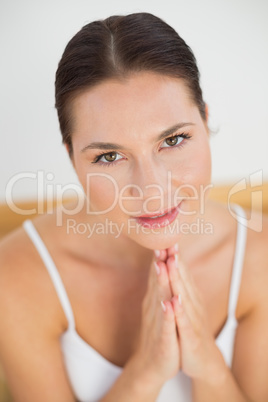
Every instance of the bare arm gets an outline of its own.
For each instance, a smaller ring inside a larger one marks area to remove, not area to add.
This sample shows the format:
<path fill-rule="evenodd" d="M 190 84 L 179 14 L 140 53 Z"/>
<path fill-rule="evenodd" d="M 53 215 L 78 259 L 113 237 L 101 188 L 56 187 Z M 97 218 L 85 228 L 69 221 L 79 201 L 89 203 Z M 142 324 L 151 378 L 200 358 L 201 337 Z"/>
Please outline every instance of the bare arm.
<path fill-rule="evenodd" d="M 17 234 L 12 235 L 0 242 L 0 321 L 1 325 L 0 336 L 0 358 L 11 394 L 16 402 L 29 402 L 33 401 L 44 402 L 74 402 L 75 398 L 69 383 L 65 370 L 58 337 L 62 331 L 62 319 L 64 315 L 53 287 L 45 269 L 41 266 L 37 256 L 37 264 L 35 260 L 35 254 L 28 254 L 27 244 L 19 238 L 19 242 Z"/>
<path fill-rule="evenodd" d="M 39 256 L 28 252 L 23 242 L 18 244 L 10 239 L 0 243 L 0 320 L 1 324 L 0 339 L 0 357 L 11 393 L 16 402 L 75 402 L 75 396 L 70 385 L 63 361 L 59 339 L 66 326 L 65 317 L 54 288 L 45 270 L 38 260 Z M 101 402 L 115 401 L 133 402 L 138 400 L 147 402 L 154 401 L 164 383 L 175 374 L 179 367 L 178 346 L 175 321 L 171 304 L 167 302 L 167 312 L 163 312 L 160 301 L 171 297 L 167 273 L 162 265 L 162 275 L 157 277 L 155 269 L 152 264 L 147 293 L 143 305 L 143 323 L 137 351 L 126 365 L 122 373 L 110 390 Z"/>
<path fill-rule="evenodd" d="M 205 381 L 193 380 L 193 388 L 194 402 L 200 402 L 204 400 L 208 402 L 212 401 L 257 402 L 264 402 L 268 401 L 268 385 L 267 381 L 268 365 L 268 296 L 267 288 L 268 284 L 268 255 L 267 251 L 268 237 L 268 219 L 265 218 L 262 232 L 255 235 L 255 241 L 251 243 L 252 252 L 248 253 L 248 269 L 245 274 L 247 277 L 248 288 L 244 289 L 244 297 L 247 301 L 250 308 L 248 312 L 239 322 L 237 330 L 234 348 L 233 361 L 231 369 L 224 364 L 220 365 L 213 384 L 208 377 Z"/>
<path fill-rule="evenodd" d="M 234 355 L 234 360 L 232 370 L 224 364 L 219 369 L 212 382 L 209 378 L 205 381 L 193 380 L 193 388 L 194 402 L 200 402 L 205 399 L 208 402 L 216 401 L 223 402 L 228 400 L 236 402 L 266 402 L 268 399 L 267 375 L 268 371 L 268 323 L 267 319 L 268 315 L 268 297 L 265 305 L 258 308 L 242 320 L 237 331 L 236 349 Z"/>

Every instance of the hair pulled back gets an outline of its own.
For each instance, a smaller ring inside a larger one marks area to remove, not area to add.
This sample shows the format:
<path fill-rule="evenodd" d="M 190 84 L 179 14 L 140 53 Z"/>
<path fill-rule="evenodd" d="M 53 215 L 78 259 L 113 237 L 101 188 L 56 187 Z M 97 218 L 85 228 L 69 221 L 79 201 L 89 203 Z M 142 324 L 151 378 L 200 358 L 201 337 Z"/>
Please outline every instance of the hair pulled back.
<path fill-rule="evenodd" d="M 72 100 L 80 93 L 108 79 L 125 79 L 129 74 L 144 71 L 149 71 L 176 78 L 182 79 L 188 88 L 192 100 L 197 106 L 203 119 L 206 121 L 205 104 L 199 82 L 199 72 L 194 54 L 190 48 L 174 29 L 161 19 L 149 13 L 135 13 L 124 16 L 112 16 L 105 19 L 92 22 L 86 25 L 69 41 L 60 60 L 56 74 L 55 87 L 55 106 L 57 110 L 62 139 L 62 143 L 68 145 L 70 159 L 73 155 L 72 140 Z"/>

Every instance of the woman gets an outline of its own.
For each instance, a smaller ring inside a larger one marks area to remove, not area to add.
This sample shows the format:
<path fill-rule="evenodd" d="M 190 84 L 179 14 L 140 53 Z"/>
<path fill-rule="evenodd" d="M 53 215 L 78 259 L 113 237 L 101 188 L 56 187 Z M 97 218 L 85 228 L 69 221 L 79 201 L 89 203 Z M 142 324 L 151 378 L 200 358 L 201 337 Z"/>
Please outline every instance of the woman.
<path fill-rule="evenodd" d="M 190 49 L 174 30 L 159 18 L 147 13 L 137 13 L 125 16 L 115 16 L 86 25 L 69 42 L 60 61 L 56 76 L 56 103 L 62 136 L 71 161 L 85 192 L 85 200 L 79 209 L 75 203 L 69 203 L 68 210 L 59 208 L 52 213 L 25 222 L 1 242 L 1 289 L 0 304 L 1 318 L 0 353 L 9 385 L 16 401 L 125 401 L 196 401 L 267 401 L 268 339 L 267 251 L 268 223 L 264 218 L 262 233 L 247 229 L 240 217 L 249 218 L 250 213 L 237 205 L 229 206 L 208 200 L 211 172 L 208 120 L 208 109 L 203 100 L 195 58 Z"/>

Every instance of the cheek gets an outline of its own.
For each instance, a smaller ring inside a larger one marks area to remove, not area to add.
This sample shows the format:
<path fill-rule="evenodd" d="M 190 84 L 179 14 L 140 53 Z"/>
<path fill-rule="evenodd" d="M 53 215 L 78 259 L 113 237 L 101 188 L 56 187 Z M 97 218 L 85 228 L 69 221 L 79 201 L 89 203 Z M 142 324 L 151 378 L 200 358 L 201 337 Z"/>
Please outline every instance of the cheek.
<path fill-rule="evenodd" d="M 195 171 L 195 175 L 196 179 L 201 186 L 201 184 L 205 185 L 209 183 L 210 183 L 211 177 L 211 154 L 209 144 L 207 141 L 203 146 L 199 148 L 198 152 L 196 152 L 195 159 L 194 167 Z"/>
<path fill-rule="evenodd" d="M 104 173 L 87 173 L 82 176 L 84 177 L 79 176 L 80 181 L 82 185 L 87 199 L 90 206 L 90 210 L 95 211 L 99 211 L 99 213 L 106 211 L 106 212 L 111 211 L 114 207 L 118 198 L 119 187 L 115 179 L 111 175 Z"/>
<path fill-rule="evenodd" d="M 203 185 L 210 183 L 211 177 L 211 155 L 209 143 L 208 141 L 199 141 L 193 149 L 190 155 L 188 155 L 188 159 L 185 164 L 184 174 L 183 177 L 183 181 L 185 184 L 194 185 L 198 186 Z M 199 192 L 199 187 L 195 189 Z"/>
<path fill-rule="evenodd" d="M 186 197 L 187 200 L 183 208 L 188 211 L 199 211 L 202 205 L 202 208 L 208 196 L 211 180 L 211 155 L 209 143 L 208 141 L 201 142 L 189 152 L 180 167 L 174 173 L 175 180 L 173 183 L 181 197 Z M 194 216 L 188 215 L 187 219 L 191 220 Z"/>

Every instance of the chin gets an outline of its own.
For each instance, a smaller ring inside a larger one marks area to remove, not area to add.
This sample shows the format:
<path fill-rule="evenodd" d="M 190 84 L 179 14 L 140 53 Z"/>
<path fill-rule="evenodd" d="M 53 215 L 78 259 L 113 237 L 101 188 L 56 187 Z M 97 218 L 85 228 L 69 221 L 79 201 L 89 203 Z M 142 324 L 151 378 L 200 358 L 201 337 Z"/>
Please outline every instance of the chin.
<path fill-rule="evenodd" d="M 152 250 L 159 249 L 159 250 L 168 248 L 173 246 L 175 246 L 173 245 L 179 241 L 179 235 L 175 233 L 173 234 L 169 234 L 158 232 L 160 233 L 149 233 L 149 232 L 145 234 L 144 233 L 139 235 L 139 236 L 132 237 L 132 240 L 143 247 Z"/>

